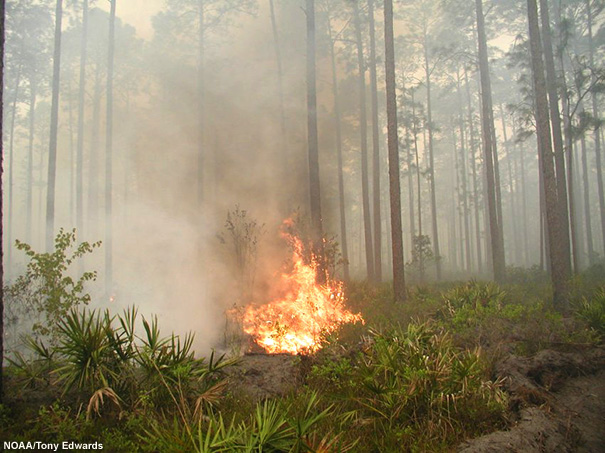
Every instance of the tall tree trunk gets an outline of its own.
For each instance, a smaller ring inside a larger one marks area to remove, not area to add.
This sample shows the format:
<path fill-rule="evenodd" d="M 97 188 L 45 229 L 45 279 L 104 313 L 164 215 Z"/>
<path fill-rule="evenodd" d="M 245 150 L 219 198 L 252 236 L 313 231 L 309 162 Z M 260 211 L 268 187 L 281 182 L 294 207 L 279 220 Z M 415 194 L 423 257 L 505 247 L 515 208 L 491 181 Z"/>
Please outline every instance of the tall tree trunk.
<path fill-rule="evenodd" d="M 88 223 L 87 230 L 89 233 L 90 237 L 96 237 L 98 233 L 99 211 L 99 176 L 98 171 L 100 158 L 99 153 L 100 143 L 101 99 L 102 92 L 101 79 L 101 65 L 97 63 L 95 70 L 95 84 L 93 98 L 92 130 L 91 133 L 91 143 L 88 172 L 88 204 L 87 217 Z"/>
<path fill-rule="evenodd" d="M 590 188 L 588 175 L 587 154 L 586 140 L 583 133 L 580 139 L 581 147 L 581 154 L 583 191 L 584 211 L 585 228 L 586 236 L 588 263 L 590 267 L 595 264 L 595 254 L 593 241 L 590 196 Z"/>
<path fill-rule="evenodd" d="M 505 120 L 504 107 L 500 104 L 501 125 L 503 133 L 504 145 L 506 152 L 507 169 L 508 173 L 509 196 L 511 213 L 511 221 L 512 241 L 511 246 L 514 252 L 514 260 L 517 265 L 520 263 L 520 250 L 518 236 L 518 223 L 517 208 L 515 200 L 516 196 L 516 184 L 514 184 L 512 166 L 513 158 L 507 132 L 506 124 Z"/>
<path fill-rule="evenodd" d="M 605 197 L 602 170 L 601 149 L 600 128 L 596 127 L 594 132 L 595 154 L 598 193 L 601 227 L 604 252 L 605 255 Z M 593 36 L 592 30 L 593 20 L 590 0 L 585 0 L 587 16 L 589 55 L 589 62 L 591 69 L 591 84 L 594 86 L 596 82 Z M 594 119 L 600 119 L 599 114 L 597 96 L 596 92 L 593 92 L 591 97 L 592 101 L 592 114 Z"/>
<path fill-rule="evenodd" d="M 75 205 L 76 201 L 75 188 L 75 177 L 76 151 L 74 143 L 73 100 L 72 101 L 73 93 L 71 79 L 69 77 L 67 81 L 68 103 L 67 109 L 68 111 L 68 120 L 69 142 L 69 202 L 69 211 L 68 222 L 73 225 L 76 221 L 75 214 Z"/>
<path fill-rule="evenodd" d="M 4 376 L 3 372 L 4 358 L 4 304 L 3 289 L 4 283 L 0 284 L 0 403 L 4 402 Z M 3 80 L 4 72 L 4 44 L 5 30 L 4 26 L 5 16 L 5 0 L 0 0 L 0 80 Z M 0 220 L 0 283 L 3 282 L 4 272 L 3 259 L 3 240 L 2 236 L 3 232 L 2 223 Z M 4 147 L 0 139 L 0 180 L 2 179 L 3 167 Z M 2 207 L 3 205 L 3 191 L 0 183 L 0 219 L 3 219 Z M 3 106 L 3 95 L 4 87 L 0 85 L 0 106 Z M 2 117 L 0 114 L 0 131 L 2 131 Z"/>
<path fill-rule="evenodd" d="M 553 159 L 546 84 L 539 27 L 536 0 L 527 0 L 530 47 L 536 111 L 536 126 L 539 152 L 541 156 L 541 170 L 544 176 L 544 188 L 549 244 L 561 244 L 564 240 L 563 236 L 567 233 L 567 227 L 561 218 L 561 213 L 557 197 L 557 184 Z M 565 313 L 568 309 L 568 296 L 567 292 L 569 275 L 569 267 L 566 263 L 565 251 L 558 247 L 550 247 L 551 276 L 554 291 L 553 302 L 556 309 Z"/>
<path fill-rule="evenodd" d="M 476 148 L 474 125 L 474 116 L 472 106 L 472 101 L 467 69 L 465 66 L 464 72 L 467 101 L 469 128 L 469 145 L 471 156 L 471 166 L 473 186 L 473 197 L 475 205 L 474 219 L 475 221 L 475 235 L 477 262 L 477 269 L 481 274 L 483 265 L 482 255 L 480 211 L 479 189 L 478 182 L 476 156 L 475 152 Z"/>
<path fill-rule="evenodd" d="M 410 244 L 413 244 L 414 236 L 416 235 L 415 214 L 414 183 L 413 178 L 413 169 L 414 165 L 411 147 L 412 141 L 410 137 L 410 130 L 406 126 L 406 159 L 408 171 L 408 192 L 410 229 Z M 403 86 L 401 91 L 405 92 L 405 86 Z"/>
<path fill-rule="evenodd" d="M 432 109 L 431 96 L 431 74 L 428 50 L 428 37 L 427 30 L 425 25 L 423 33 L 424 67 L 427 96 L 427 112 L 429 171 L 429 180 L 431 191 L 431 205 L 432 223 L 433 247 L 436 265 L 436 274 L 437 280 L 441 280 L 442 276 L 442 270 L 440 252 L 437 215 L 436 200 L 436 192 L 434 170 L 434 157 L 433 134 Z"/>
<path fill-rule="evenodd" d="M 344 180 L 342 142 L 341 117 L 340 104 L 338 93 L 338 84 L 334 43 L 331 26 L 331 19 L 328 17 L 328 30 L 330 42 L 330 52 L 332 75 L 332 83 L 334 102 L 334 117 L 336 137 L 336 142 L 338 174 L 339 205 L 341 250 L 342 252 L 344 277 L 345 281 L 350 281 L 350 271 L 346 222 L 346 208 L 344 186 Z"/>
<path fill-rule="evenodd" d="M 55 205 L 56 170 L 57 162 L 57 142 L 58 128 L 59 106 L 60 74 L 62 11 L 62 6 L 63 0 L 57 0 L 56 6 L 53 66 L 52 93 L 49 149 L 47 185 L 46 216 L 46 251 L 53 251 L 54 243 Z"/>
<path fill-rule="evenodd" d="M 12 227 L 13 219 L 14 183 L 13 185 L 15 163 L 14 162 L 14 141 L 16 121 L 16 115 L 18 99 L 20 91 L 22 71 L 22 65 L 19 65 L 16 80 L 14 96 L 12 104 L 10 129 L 9 138 L 9 155 L 8 194 L 8 217 L 7 222 L 8 228 L 7 253 L 8 273 L 10 278 L 11 271 L 13 231 Z"/>
<path fill-rule="evenodd" d="M 463 105 L 461 87 L 461 79 L 459 69 L 457 72 L 457 96 L 459 111 L 459 124 L 461 148 L 461 194 L 463 207 L 465 252 L 466 257 L 465 266 L 466 271 L 470 273 L 472 264 L 470 229 L 470 214 L 468 202 L 467 173 L 467 151 L 464 122 Z"/>
<path fill-rule="evenodd" d="M 274 0 L 270 0 L 269 4 L 273 37 L 276 57 L 277 70 L 279 103 L 281 143 L 282 147 L 281 152 L 284 178 L 289 175 L 289 165 L 287 141 L 286 123 L 286 119 L 284 101 L 283 74 L 281 50 L 274 5 Z"/>
<path fill-rule="evenodd" d="M 83 238 L 84 232 L 84 219 L 83 192 L 83 169 L 84 135 L 84 126 L 86 83 L 87 47 L 88 25 L 88 0 L 82 0 L 82 33 L 80 45 L 80 57 L 78 107 L 77 147 L 76 164 L 76 227 L 79 235 Z"/>
<path fill-rule="evenodd" d="M 529 245 L 528 229 L 527 206 L 527 197 L 525 171 L 525 150 L 524 146 L 520 146 L 518 151 L 520 175 L 520 191 L 523 229 L 523 240 L 524 262 L 525 266 L 529 267 L 530 260 Z M 513 136 L 516 138 L 517 134 L 514 120 L 513 123 Z"/>
<path fill-rule="evenodd" d="M 497 203 L 495 170 L 494 169 L 494 129 L 493 110 L 491 96 L 491 85 L 488 62 L 487 45 L 483 12 L 482 0 L 476 0 L 476 14 L 478 41 L 479 60 L 481 80 L 483 142 L 485 166 L 487 181 L 487 204 L 489 215 L 489 220 L 492 260 L 494 279 L 499 282 L 503 281 L 505 274 L 505 262 L 501 219 L 498 215 L 499 207 Z"/>
<path fill-rule="evenodd" d="M 569 211 L 567 188 L 567 179 L 565 165 L 565 160 L 560 111 L 559 106 L 559 96 L 557 92 L 557 81 L 552 44 L 548 4 L 546 0 L 539 0 L 540 6 L 540 15 L 542 27 L 541 31 L 546 77 L 546 83 L 548 98 L 548 102 L 552 132 L 552 139 L 556 172 L 557 194 L 560 212 L 560 218 L 565 230 L 560 232 L 562 241 L 558 246 L 562 251 L 565 260 L 564 264 L 567 266 L 566 273 L 571 275 L 571 249 L 569 231 Z"/>
<path fill-rule="evenodd" d="M 414 150 L 416 167 L 417 181 L 417 193 L 418 215 L 418 236 L 419 240 L 422 240 L 423 233 L 422 218 L 422 201 L 421 180 L 421 176 L 419 160 L 418 135 L 417 120 L 416 115 L 414 89 L 411 93 L 412 107 L 412 124 L 413 130 Z M 418 257 L 419 275 L 420 284 L 424 282 L 424 257 L 420 253 Z M 414 248 L 414 240 L 412 240 L 412 251 Z"/>
<path fill-rule="evenodd" d="M 390 197 L 392 257 L 393 263 L 393 284 L 395 301 L 404 301 L 406 297 L 404 268 L 403 245 L 401 214 L 400 175 L 399 161 L 396 93 L 395 76 L 395 60 L 393 26 L 393 9 L 392 0 L 385 0 L 384 5 L 385 37 L 385 63 L 386 87 L 388 146 L 389 180 Z"/>
<path fill-rule="evenodd" d="M 325 272 L 323 248 L 323 238 L 321 210 L 318 139 L 317 120 L 316 79 L 316 66 L 315 55 L 316 51 L 315 34 L 315 0 L 306 0 L 307 47 L 307 63 L 306 68 L 307 94 L 308 157 L 309 167 L 310 207 L 314 254 L 323 270 L 318 274 L 321 282 L 325 281 L 326 276 Z"/>
<path fill-rule="evenodd" d="M 33 166 L 34 150 L 35 128 L 35 112 L 37 97 L 37 84 L 36 75 L 30 75 L 30 95 L 29 118 L 29 131 L 28 144 L 27 167 L 27 178 L 26 201 L 26 241 L 31 244 L 32 238 L 33 198 Z"/>
<path fill-rule="evenodd" d="M 369 27 L 370 33 L 370 59 L 369 63 L 370 73 L 371 97 L 372 121 L 372 144 L 373 152 L 372 156 L 373 186 L 373 210 L 374 252 L 375 256 L 374 265 L 375 280 L 379 282 L 382 280 L 382 241 L 381 214 L 380 203 L 381 199 L 380 188 L 380 155 L 378 113 L 378 97 L 376 63 L 375 27 L 374 18 L 374 0 L 368 0 Z"/>
<path fill-rule="evenodd" d="M 113 85 L 114 65 L 115 43 L 115 28 L 116 6 L 117 0 L 111 0 L 110 18 L 109 27 L 109 42 L 107 70 L 107 86 L 106 133 L 105 203 L 105 278 L 106 294 L 111 296 L 113 287 L 113 208 L 113 104 Z"/>
<path fill-rule="evenodd" d="M 374 256 L 372 236 L 371 217 L 369 195 L 369 181 L 368 160 L 367 137 L 367 118 L 366 95 L 365 72 L 365 66 L 362 41 L 360 17 L 358 1 L 354 0 L 354 16 L 356 40 L 359 76 L 360 116 L 361 152 L 362 199 L 364 226 L 366 264 L 368 280 L 375 282 Z"/>
<path fill-rule="evenodd" d="M 204 175 L 205 163 L 205 83 L 205 39 L 204 35 L 205 19 L 205 13 L 204 8 L 205 4 L 205 0 L 199 0 L 199 12 L 198 61 L 197 85 L 198 131 L 198 145 L 197 180 L 197 197 L 198 205 L 201 207 L 204 201 L 204 187 L 205 179 Z"/>

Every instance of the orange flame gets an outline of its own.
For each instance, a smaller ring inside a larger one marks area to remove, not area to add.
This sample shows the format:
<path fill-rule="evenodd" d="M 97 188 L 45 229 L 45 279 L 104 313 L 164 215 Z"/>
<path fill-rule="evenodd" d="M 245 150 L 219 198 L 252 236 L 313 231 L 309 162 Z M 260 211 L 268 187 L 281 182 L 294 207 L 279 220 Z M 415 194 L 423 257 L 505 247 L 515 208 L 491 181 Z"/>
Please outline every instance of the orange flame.
<path fill-rule="evenodd" d="M 283 231 L 282 236 L 294 247 L 292 259 L 293 265 L 292 271 L 281 275 L 282 282 L 287 289 L 286 295 L 280 299 L 261 305 L 251 305 L 245 308 L 242 321 L 244 331 L 251 336 L 255 342 L 269 353 L 289 353 L 312 352 L 320 348 L 320 334 L 330 333 L 343 323 L 363 321 L 361 314 L 354 314 L 346 310 L 343 304 L 344 300 L 343 283 L 339 281 L 329 281 L 324 285 L 317 284 L 318 263 L 314 258 L 310 264 L 305 263 L 303 257 L 303 245 L 300 239 Z M 292 222 L 287 220 L 283 223 L 287 226 Z"/>

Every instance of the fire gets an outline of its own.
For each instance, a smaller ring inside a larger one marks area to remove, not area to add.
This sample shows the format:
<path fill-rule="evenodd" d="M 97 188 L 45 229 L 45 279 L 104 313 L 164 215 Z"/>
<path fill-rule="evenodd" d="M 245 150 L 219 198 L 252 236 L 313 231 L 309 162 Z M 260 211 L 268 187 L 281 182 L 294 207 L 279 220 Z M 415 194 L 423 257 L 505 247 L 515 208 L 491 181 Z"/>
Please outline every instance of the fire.
<path fill-rule="evenodd" d="M 293 246 L 292 272 L 281 274 L 281 280 L 287 290 L 286 294 L 281 298 L 262 305 L 250 305 L 244 310 L 242 322 L 244 331 L 252 337 L 255 342 L 269 353 L 290 353 L 311 352 L 320 348 L 320 335 L 334 331 L 340 324 L 352 322 L 363 322 L 361 315 L 352 313 L 344 308 L 343 282 L 330 280 L 322 285 L 317 283 L 318 264 L 314 258 L 308 265 L 303 258 L 303 245 L 300 239 L 283 231 L 282 236 Z"/>

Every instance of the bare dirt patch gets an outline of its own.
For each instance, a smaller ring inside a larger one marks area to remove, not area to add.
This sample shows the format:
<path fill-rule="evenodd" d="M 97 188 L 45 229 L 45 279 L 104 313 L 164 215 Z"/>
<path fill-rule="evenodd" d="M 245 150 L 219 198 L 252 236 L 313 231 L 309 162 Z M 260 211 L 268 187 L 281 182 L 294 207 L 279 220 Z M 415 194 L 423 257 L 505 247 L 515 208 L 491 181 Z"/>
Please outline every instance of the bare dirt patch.
<path fill-rule="evenodd" d="M 237 365 L 230 367 L 228 374 L 229 381 L 233 388 L 241 390 L 254 400 L 261 400 L 266 398 L 282 396 L 296 388 L 300 383 L 300 357 L 289 354 L 278 354 L 250 353 L 244 355 Z"/>
<path fill-rule="evenodd" d="M 600 347 L 568 352 L 545 350 L 529 358 L 510 356 L 498 363 L 496 370 L 497 374 L 506 378 L 506 387 L 511 396 L 511 408 L 518 417 L 509 430 L 495 432 L 464 443 L 457 451 L 466 453 L 495 452 L 605 452 L 605 348 Z"/>

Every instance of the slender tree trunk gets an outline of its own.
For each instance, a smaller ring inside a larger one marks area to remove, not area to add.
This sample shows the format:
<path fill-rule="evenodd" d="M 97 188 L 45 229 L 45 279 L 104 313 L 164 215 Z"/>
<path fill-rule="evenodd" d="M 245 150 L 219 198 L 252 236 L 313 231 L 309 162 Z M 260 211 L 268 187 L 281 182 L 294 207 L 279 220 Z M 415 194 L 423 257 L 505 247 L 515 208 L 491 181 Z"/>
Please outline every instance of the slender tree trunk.
<path fill-rule="evenodd" d="M 428 38 L 426 25 L 423 32 L 424 66 L 427 97 L 428 144 L 429 166 L 429 179 L 431 191 L 431 208 L 432 222 L 433 244 L 436 266 L 436 274 L 437 280 L 441 280 L 442 276 L 442 269 L 440 253 L 436 200 L 436 192 L 434 170 L 434 157 L 433 134 L 432 109 L 431 96 L 431 75 L 428 51 Z"/>
<path fill-rule="evenodd" d="M 497 213 L 502 209 L 498 205 L 496 189 L 497 181 L 494 166 L 494 132 L 493 110 L 491 98 L 491 85 L 489 71 L 487 49 L 487 42 L 484 23 L 482 0 L 476 0 L 476 14 L 481 82 L 483 137 L 487 190 L 490 233 L 492 260 L 494 279 L 500 283 L 505 277 L 505 265 L 503 241 L 501 218 Z"/>
<path fill-rule="evenodd" d="M 0 311 L 0 403 L 4 402 L 4 376 L 3 372 L 4 358 L 4 314 L 3 279 L 4 275 L 3 254 L 3 240 L 2 236 L 3 232 L 2 223 L 0 220 Z M 4 46 L 5 30 L 4 26 L 5 16 L 5 0 L 0 0 L 0 80 L 3 80 L 4 72 Z M 3 168 L 4 147 L 0 139 L 0 182 L 2 178 Z M 0 219 L 3 219 L 2 207 L 3 205 L 3 191 L 0 183 Z M 0 88 L 0 106 L 3 106 L 3 93 L 4 89 L 3 84 Z M 0 131 L 2 131 L 3 121 L 0 114 Z"/>
<path fill-rule="evenodd" d="M 101 65 L 96 64 L 95 73 L 95 85 L 93 97 L 92 132 L 91 133 L 91 143 L 88 173 L 88 210 L 87 217 L 88 223 L 87 230 L 89 233 L 90 237 L 96 237 L 98 233 L 99 211 L 99 176 L 98 171 L 100 158 L 99 153 L 100 143 L 101 99 L 102 90 L 101 81 Z"/>
<path fill-rule="evenodd" d="M 205 79 L 205 39 L 204 35 L 205 19 L 205 13 L 204 8 L 205 4 L 205 0 L 199 0 L 199 15 L 198 64 L 197 85 L 198 129 L 198 151 L 197 174 L 197 197 L 198 205 L 201 207 L 204 201 L 204 188 L 205 178 L 204 174 L 205 164 Z"/>
<path fill-rule="evenodd" d="M 328 31 L 330 42 L 330 52 L 332 75 L 332 83 L 334 102 L 334 117 L 336 137 L 337 162 L 338 170 L 339 209 L 340 219 L 340 233 L 342 255 L 344 263 L 343 268 L 345 281 L 350 281 L 350 272 L 346 222 L 346 208 L 344 186 L 343 155 L 342 150 L 342 137 L 341 122 L 340 103 L 338 93 L 338 81 L 337 77 L 335 52 L 331 26 L 331 19 L 328 19 Z"/>
<path fill-rule="evenodd" d="M 380 155 L 378 113 L 378 97 L 376 63 L 375 27 L 374 18 L 374 0 L 368 0 L 369 27 L 370 33 L 370 59 L 369 63 L 370 73 L 371 97 L 372 121 L 372 144 L 373 152 L 372 156 L 373 188 L 373 210 L 374 252 L 375 256 L 374 265 L 375 280 L 379 282 L 382 280 L 382 228 L 380 203 L 381 199 L 380 186 Z"/>
<path fill-rule="evenodd" d="M 473 197 L 475 205 L 474 219 L 475 221 L 475 231 L 477 262 L 477 270 L 481 273 L 483 268 L 482 259 L 481 229 L 480 224 L 480 206 L 478 182 L 476 156 L 475 152 L 476 148 L 474 125 L 474 116 L 472 106 L 472 101 L 467 70 L 465 66 L 464 72 L 467 101 L 469 128 L 469 144 L 471 156 L 471 166 L 473 185 Z"/>
<path fill-rule="evenodd" d="M 588 175 L 587 154 L 586 140 L 584 134 L 580 137 L 581 149 L 581 154 L 582 172 L 584 211 L 585 227 L 587 246 L 588 262 L 590 267 L 595 264 L 595 254 L 593 241 L 591 212 L 590 195 L 590 188 Z"/>
<path fill-rule="evenodd" d="M 32 238 L 33 198 L 33 166 L 34 150 L 35 128 L 35 113 L 37 97 L 37 81 L 35 75 L 30 75 L 30 95 L 29 118 L 29 139 L 28 144 L 27 167 L 26 212 L 26 241 L 31 244 Z"/>
<path fill-rule="evenodd" d="M 393 263 L 393 284 L 395 301 L 405 301 L 406 296 L 404 268 L 403 245 L 401 214 L 400 173 L 399 161 L 396 93 L 395 76 L 395 60 L 393 26 L 393 9 L 392 0 L 385 0 L 384 4 L 385 38 L 385 63 L 386 87 L 388 146 L 389 176 L 392 255 Z"/>
<path fill-rule="evenodd" d="M 365 65 L 363 53 L 361 29 L 358 1 L 354 1 L 354 16 L 356 40 L 359 76 L 360 116 L 361 153 L 362 198 L 365 242 L 366 263 L 368 279 L 375 282 L 374 256 L 372 236 L 371 217 L 369 195 L 368 149 L 367 148 L 367 119 L 366 96 L 365 71 Z"/>
<path fill-rule="evenodd" d="M 14 190 L 14 185 L 13 181 L 14 177 L 14 169 L 15 165 L 14 160 L 14 142 L 17 106 L 20 90 L 22 71 L 22 65 L 19 65 L 15 87 L 15 94 L 12 105 L 10 130 L 9 137 L 9 155 L 8 188 L 8 216 L 7 223 L 8 227 L 7 254 L 7 260 L 8 266 L 7 273 L 10 277 L 11 272 L 13 232 L 12 226 L 14 217 L 13 212 Z"/>
<path fill-rule="evenodd" d="M 277 70 L 279 103 L 281 143 L 282 145 L 281 155 L 283 160 L 283 173 L 286 178 L 289 174 L 289 165 L 287 141 L 286 120 L 284 101 L 283 76 L 282 61 L 280 43 L 275 13 L 274 0 L 270 0 L 269 4 L 273 37 L 276 57 Z"/>
<path fill-rule="evenodd" d="M 460 205 L 459 194 L 460 185 L 459 184 L 459 170 L 460 172 L 459 160 L 457 150 L 457 139 L 454 124 L 451 125 L 452 137 L 452 161 L 454 164 L 454 169 L 452 185 L 453 189 L 451 193 L 452 209 L 450 225 L 449 243 L 449 253 L 453 272 L 456 271 L 465 264 L 462 251 L 462 247 L 460 247 L 460 267 L 458 263 L 458 241 L 456 229 L 456 222 L 458 218 L 458 210 Z"/>
<path fill-rule="evenodd" d="M 105 201 L 105 276 L 106 295 L 111 295 L 113 288 L 113 183 L 113 87 L 114 65 L 115 43 L 115 28 L 116 6 L 117 0 L 111 0 L 109 31 L 109 42 L 107 72 L 107 85 L 106 136 Z"/>
<path fill-rule="evenodd" d="M 307 92 L 308 159 L 309 164 L 310 210 L 314 253 L 322 269 L 318 277 L 322 283 L 326 277 L 325 272 L 323 248 L 323 235 L 321 209 L 318 138 L 317 121 L 316 80 L 316 66 L 315 55 L 316 51 L 315 36 L 315 0 L 306 0 L 307 47 L 307 64 L 306 68 Z"/>
<path fill-rule="evenodd" d="M 416 167 L 417 181 L 417 192 L 418 214 L 418 236 L 419 240 L 422 240 L 423 233 L 422 218 L 422 201 L 421 178 L 421 174 L 419 160 L 418 137 L 417 122 L 415 106 L 415 102 L 414 89 L 411 93 L 412 103 L 412 122 L 413 130 L 414 150 Z M 420 253 L 418 257 L 419 275 L 420 284 L 424 282 L 424 257 Z M 414 242 L 412 239 L 412 252 L 414 248 Z"/>
<path fill-rule="evenodd" d="M 519 158 L 520 176 L 520 191 L 522 216 L 523 230 L 523 239 L 524 261 L 526 267 L 529 267 L 530 260 L 529 245 L 528 229 L 527 206 L 527 200 L 525 162 L 525 150 L 524 146 L 519 146 L 518 154 Z M 513 136 L 517 136 L 514 120 L 513 123 Z"/>
<path fill-rule="evenodd" d="M 605 197 L 603 181 L 602 169 L 600 128 L 596 126 L 594 133 L 595 153 L 598 194 L 602 236 L 604 255 L 605 253 Z M 587 15 L 589 54 L 589 64 L 592 69 L 591 74 L 591 82 L 594 87 L 596 83 L 593 35 L 592 29 L 593 20 L 590 0 L 585 0 Z M 592 102 L 592 116 L 596 119 L 600 118 L 599 113 L 597 96 L 594 91 L 591 96 Z"/>
<path fill-rule="evenodd" d="M 584 239 L 582 225 L 583 220 L 580 208 L 582 202 L 581 189 L 575 183 L 581 181 L 579 173 L 579 152 L 576 144 L 572 144 L 572 150 L 569 154 L 569 159 L 573 160 L 573 164 L 568 167 L 573 168 L 573 172 L 570 178 L 568 174 L 568 192 L 570 196 L 570 217 L 572 224 L 572 246 L 575 252 L 573 256 L 577 261 L 578 266 L 573 268 L 579 273 L 585 265 L 585 260 L 586 252 L 584 248 Z M 573 185 L 569 184 L 573 181 Z"/>
<path fill-rule="evenodd" d="M 457 73 L 457 95 L 459 111 L 459 122 L 461 149 L 461 192 L 464 222 L 464 230 L 465 252 L 466 257 L 465 268 L 467 272 L 471 272 L 472 262 L 470 228 L 470 212 L 468 202 L 467 173 L 467 151 L 464 122 L 463 105 L 461 87 L 461 79 L 459 71 Z"/>
<path fill-rule="evenodd" d="M 414 163 L 411 148 L 410 130 L 406 127 L 406 159 L 408 171 L 408 192 L 410 228 L 410 244 L 413 244 L 414 237 L 416 234 L 415 206 L 413 172 Z M 403 87 L 403 91 L 405 91 L 405 87 Z"/>
<path fill-rule="evenodd" d="M 512 237 L 511 246 L 514 252 L 514 262 L 518 265 L 520 261 L 520 255 L 518 235 L 518 224 L 517 209 L 515 200 L 516 190 L 515 191 L 516 186 L 513 179 L 512 164 L 513 158 L 507 132 L 506 124 L 505 120 L 504 107 L 500 104 L 501 124 L 503 133 L 504 145 L 506 152 L 507 169 L 508 173 L 509 196 L 511 213 L 511 225 Z"/>
<path fill-rule="evenodd" d="M 57 161 L 57 145 L 59 106 L 60 76 L 61 42 L 62 12 L 63 0 L 57 0 L 56 6 L 53 69 L 52 94 L 51 109 L 50 132 L 48 166 L 47 189 L 46 212 L 46 250 L 50 252 L 54 246 L 55 204 L 56 171 Z"/>
<path fill-rule="evenodd" d="M 88 0 L 82 0 L 82 33 L 80 47 L 80 63 L 79 82 L 78 105 L 78 120 L 77 143 L 76 170 L 76 227 L 79 235 L 83 238 L 84 232 L 84 219 L 83 192 L 83 164 L 84 142 L 84 117 L 86 86 L 87 43 L 88 29 Z"/>
<path fill-rule="evenodd" d="M 536 110 L 536 124 L 539 152 L 541 156 L 541 170 L 544 176 L 544 188 L 549 244 L 562 244 L 564 240 L 563 236 L 567 233 L 567 227 L 562 219 L 557 196 L 557 184 L 553 159 L 546 85 L 538 19 L 536 0 L 527 0 L 530 46 Z M 553 304 L 557 310 L 565 312 L 569 309 L 567 296 L 569 273 L 569 266 L 565 264 L 568 257 L 563 249 L 558 247 L 550 247 L 551 278 L 554 290 Z"/>
<path fill-rule="evenodd" d="M 76 151 L 74 143 L 73 100 L 72 101 L 73 93 L 71 79 L 69 77 L 67 81 L 68 103 L 67 109 L 68 111 L 68 120 L 69 142 L 69 214 L 68 218 L 70 224 L 74 225 L 76 221 L 75 214 L 75 205 L 76 201 L 75 188 L 75 177 Z"/>

